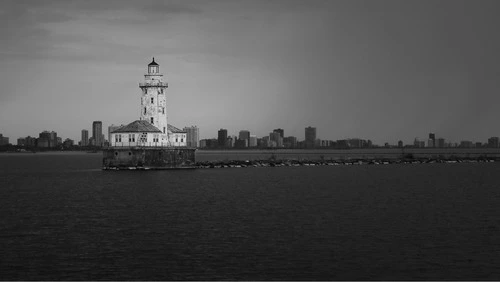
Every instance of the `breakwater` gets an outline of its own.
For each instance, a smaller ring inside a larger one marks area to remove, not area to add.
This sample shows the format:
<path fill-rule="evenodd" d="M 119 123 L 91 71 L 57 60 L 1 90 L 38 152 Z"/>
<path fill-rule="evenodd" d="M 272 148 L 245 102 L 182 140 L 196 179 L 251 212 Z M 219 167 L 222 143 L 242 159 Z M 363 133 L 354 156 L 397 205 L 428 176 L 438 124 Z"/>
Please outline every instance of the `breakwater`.
<path fill-rule="evenodd" d="M 417 159 L 468 159 L 491 158 L 500 158 L 500 148 L 369 148 L 365 149 L 286 149 L 264 150 L 253 149 L 241 150 L 210 150 L 198 149 L 196 152 L 196 161 L 200 162 L 207 161 L 252 160 L 267 160 L 273 158 L 283 160 L 309 160 L 313 161 L 322 159 L 329 160 L 354 160 L 358 159 L 365 160 L 380 160 L 384 159 L 395 160 L 404 159 L 410 157 Z"/>
<path fill-rule="evenodd" d="M 487 157 L 471 158 L 449 158 L 445 159 L 439 158 L 417 158 L 419 159 L 413 158 L 389 159 L 359 159 L 337 160 L 327 160 L 323 159 L 315 160 L 277 159 L 272 158 L 267 160 L 241 160 L 207 161 L 196 162 L 194 166 L 196 168 L 230 168 L 253 167 L 265 167 L 316 166 L 327 166 L 350 165 L 378 165 L 401 164 L 418 164 L 441 163 L 474 163 L 495 162 L 499 162 L 500 158 Z"/>

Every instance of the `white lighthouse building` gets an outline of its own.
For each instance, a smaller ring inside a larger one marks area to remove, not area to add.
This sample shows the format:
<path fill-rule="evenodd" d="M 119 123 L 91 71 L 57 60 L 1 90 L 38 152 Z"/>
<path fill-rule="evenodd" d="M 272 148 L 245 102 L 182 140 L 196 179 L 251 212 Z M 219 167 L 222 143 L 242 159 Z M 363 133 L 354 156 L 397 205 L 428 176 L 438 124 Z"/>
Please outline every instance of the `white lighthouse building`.
<path fill-rule="evenodd" d="M 111 133 L 111 146 L 122 147 L 126 146 L 171 147 L 184 147 L 187 143 L 186 137 L 187 133 L 167 123 L 167 104 L 166 100 L 168 84 L 163 80 L 163 76 L 160 72 L 159 64 L 154 60 L 147 66 L 147 72 L 144 76 L 144 82 L 138 83 L 141 90 L 140 109 L 140 119 L 117 129 Z"/>

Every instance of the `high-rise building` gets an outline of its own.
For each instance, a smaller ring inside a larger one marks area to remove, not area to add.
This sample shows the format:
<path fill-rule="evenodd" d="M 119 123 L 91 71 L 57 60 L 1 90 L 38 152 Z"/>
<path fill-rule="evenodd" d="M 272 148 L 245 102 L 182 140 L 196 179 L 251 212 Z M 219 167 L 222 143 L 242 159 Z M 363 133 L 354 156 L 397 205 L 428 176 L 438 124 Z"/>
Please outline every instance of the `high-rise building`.
<path fill-rule="evenodd" d="M 221 128 L 218 132 L 218 147 L 226 147 L 227 139 L 228 135 L 227 134 L 227 129 L 223 129 Z"/>
<path fill-rule="evenodd" d="M 57 146 L 57 133 L 53 131 L 52 132 L 46 131 L 44 131 L 39 134 L 38 142 L 37 143 L 37 147 L 46 148 L 53 148 Z"/>
<path fill-rule="evenodd" d="M 284 147 L 289 148 L 293 148 L 297 147 L 297 138 L 293 136 L 288 136 L 290 137 L 286 137 L 283 139 L 283 143 Z"/>
<path fill-rule="evenodd" d="M 281 138 L 284 138 L 284 130 L 280 128 L 276 129 L 274 129 L 273 132 L 276 132 L 280 134 Z"/>
<path fill-rule="evenodd" d="M 26 146 L 26 138 L 23 138 L 21 137 L 17 139 L 17 146 Z"/>
<path fill-rule="evenodd" d="M 240 146 L 244 147 L 248 147 L 249 143 L 250 136 L 250 132 L 247 130 L 241 130 L 239 133 L 239 137 L 237 142 L 239 145 Z"/>
<path fill-rule="evenodd" d="M 433 133 L 429 133 L 429 139 L 428 143 L 431 144 L 433 145 L 431 146 L 427 146 L 430 147 L 436 147 L 436 141 L 435 134 Z M 430 141 L 431 140 L 433 141 Z"/>
<path fill-rule="evenodd" d="M 0 135 L 0 146 L 4 146 L 9 144 L 9 137 L 6 137 L 1 134 Z"/>
<path fill-rule="evenodd" d="M 316 138 L 316 128 L 310 126 L 305 128 L 305 144 L 306 148 L 312 148 L 315 146 Z"/>
<path fill-rule="evenodd" d="M 94 121 L 92 125 L 92 137 L 94 141 L 94 146 L 101 147 L 102 147 L 103 143 L 102 132 L 102 122 L 100 121 Z"/>
<path fill-rule="evenodd" d="M 88 130 L 84 129 L 81 132 L 81 146 L 89 146 L 89 139 Z"/>
<path fill-rule="evenodd" d="M 250 135 L 249 142 L 249 147 L 256 147 L 257 145 L 257 139 L 256 135 Z"/>
<path fill-rule="evenodd" d="M 437 147 L 442 148 L 446 147 L 445 146 L 445 139 L 443 138 L 438 138 L 437 141 Z"/>
<path fill-rule="evenodd" d="M 186 146 L 189 147 L 199 147 L 199 128 L 196 126 L 192 126 L 188 127 L 184 127 L 184 129 L 183 129 L 186 133 L 186 137 L 187 141 Z"/>
<path fill-rule="evenodd" d="M 499 146 L 499 137 L 492 137 L 488 139 L 488 147 L 493 148 L 498 148 Z"/>
<path fill-rule="evenodd" d="M 435 143 L 433 142 L 436 140 L 429 138 L 428 141 L 427 147 L 431 148 L 435 147 Z"/>
<path fill-rule="evenodd" d="M 269 136 L 271 143 L 271 147 L 279 147 L 277 148 L 283 147 L 283 139 L 280 134 L 280 132 L 277 132 L 275 129 L 273 132 L 269 134 Z"/>

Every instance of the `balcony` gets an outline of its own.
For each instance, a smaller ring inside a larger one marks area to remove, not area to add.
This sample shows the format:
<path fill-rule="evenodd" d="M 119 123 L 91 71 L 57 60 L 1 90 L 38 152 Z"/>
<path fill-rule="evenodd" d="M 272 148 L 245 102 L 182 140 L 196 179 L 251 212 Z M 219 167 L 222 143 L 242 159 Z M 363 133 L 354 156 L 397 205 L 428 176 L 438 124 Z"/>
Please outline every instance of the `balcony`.
<path fill-rule="evenodd" d="M 168 83 L 164 82 L 157 81 L 154 81 L 150 82 L 145 82 L 139 83 L 139 87 L 168 87 Z"/>

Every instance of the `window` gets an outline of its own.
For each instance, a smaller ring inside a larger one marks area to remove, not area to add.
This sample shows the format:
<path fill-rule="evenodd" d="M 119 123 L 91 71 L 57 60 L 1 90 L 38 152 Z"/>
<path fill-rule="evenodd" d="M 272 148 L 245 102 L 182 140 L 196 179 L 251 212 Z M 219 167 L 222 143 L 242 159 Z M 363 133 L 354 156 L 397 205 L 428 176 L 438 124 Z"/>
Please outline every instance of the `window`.
<path fill-rule="evenodd" d="M 146 107 L 144 107 L 144 114 L 146 114 Z"/>
<path fill-rule="evenodd" d="M 151 97 L 151 104 L 155 103 L 154 102 L 154 97 Z"/>
<path fill-rule="evenodd" d="M 163 132 L 165 135 L 165 127 L 163 127 Z"/>
<path fill-rule="evenodd" d="M 158 134 L 154 134 L 153 137 L 153 142 L 157 143 L 158 141 L 159 143 L 159 135 Z"/>
<path fill-rule="evenodd" d="M 161 92 L 161 94 L 165 93 L 162 91 L 164 91 L 162 87 Z"/>
<path fill-rule="evenodd" d="M 115 134 L 115 142 L 122 142 L 121 139 L 121 134 Z"/>
<path fill-rule="evenodd" d="M 182 141 L 185 139 L 181 138 L 181 143 L 185 141 Z"/>
<path fill-rule="evenodd" d="M 162 114 L 165 114 L 165 109 L 166 108 L 162 107 Z"/>
<path fill-rule="evenodd" d="M 178 142 L 178 138 L 177 139 L 176 137 L 175 142 Z"/>
<path fill-rule="evenodd" d="M 154 119 L 152 116 L 150 119 L 150 123 L 153 124 L 154 124 Z"/>
<path fill-rule="evenodd" d="M 128 135 L 129 141 L 130 142 L 135 142 L 135 134 L 130 134 Z"/>

